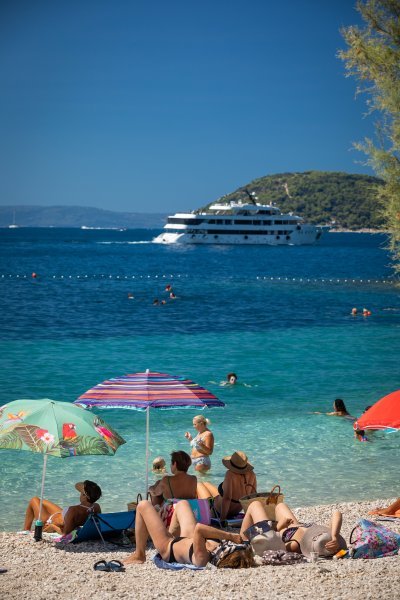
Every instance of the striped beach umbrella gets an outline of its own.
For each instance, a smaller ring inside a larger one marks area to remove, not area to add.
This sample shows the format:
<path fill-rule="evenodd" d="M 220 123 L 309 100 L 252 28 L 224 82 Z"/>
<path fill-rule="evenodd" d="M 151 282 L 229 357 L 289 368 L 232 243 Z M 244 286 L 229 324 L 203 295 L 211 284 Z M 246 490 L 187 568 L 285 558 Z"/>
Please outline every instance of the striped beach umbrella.
<path fill-rule="evenodd" d="M 194 382 L 181 376 L 172 375 L 146 370 L 146 371 L 109 379 L 91 388 L 77 399 L 75 403 L 86 408 L 110 409 L 114 408 L 139 410 L 146 411 L 146 492 L 148 488 L 149 433 L 149 420 L 150 408 L 167 409 L 175 409 L 194 408 L 199 409 L 219 407 L 225 407 L 224 403 L 206 389 Z"/>

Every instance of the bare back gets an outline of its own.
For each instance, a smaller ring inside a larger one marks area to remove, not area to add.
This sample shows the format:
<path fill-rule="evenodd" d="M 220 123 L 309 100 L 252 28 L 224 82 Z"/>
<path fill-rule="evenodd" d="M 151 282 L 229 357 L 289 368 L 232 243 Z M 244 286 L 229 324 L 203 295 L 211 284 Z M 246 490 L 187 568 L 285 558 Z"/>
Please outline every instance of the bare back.
<path fill-rule="evenodd" d="M 184 472 L 180 472 L 172 476 L 165 476 L 161 482 L 162 494 L 165 499 L 177 498 L 184 499 L 193 499 L 197 497 L 197 478 Z"/>

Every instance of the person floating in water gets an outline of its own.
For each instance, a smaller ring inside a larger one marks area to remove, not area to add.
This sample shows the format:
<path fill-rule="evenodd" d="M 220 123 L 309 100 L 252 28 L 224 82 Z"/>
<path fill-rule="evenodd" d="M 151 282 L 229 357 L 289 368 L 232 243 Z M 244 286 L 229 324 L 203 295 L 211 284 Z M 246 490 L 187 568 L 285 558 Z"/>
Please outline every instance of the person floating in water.
<path fill-rule="evenodd" d="M 220 383 L 222 384 L 219 384 L 223 386 L 228 385 L 235 385 L 237 382 L 238 377 L 237 374 L 232 372 L 233 373 L 228 373 L 226 377 L 226 380 Z"/>
<path fill-rule="evenodd" d="M 338 398 L 334 401 L 333 405 L 333 409 L 335 409 L 331 412 L 325 413 L 318 411 L 313 412 L 313 414 L 326 414 L 327 416 L 331 416 L 344 417 L 350 420 L 355 420 L 356 418 L 351 415 L 350 414 L 347 410 L 347 409 L 343 400 Z"/>

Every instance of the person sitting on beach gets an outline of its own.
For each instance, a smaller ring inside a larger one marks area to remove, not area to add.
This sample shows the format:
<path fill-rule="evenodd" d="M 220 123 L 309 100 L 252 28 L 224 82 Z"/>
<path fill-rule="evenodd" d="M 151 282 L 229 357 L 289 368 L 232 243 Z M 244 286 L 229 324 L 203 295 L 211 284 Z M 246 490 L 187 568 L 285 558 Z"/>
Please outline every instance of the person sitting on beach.
<path fill-rule="evenodd" d="M 333 416 L 344 417 L 350 420 L 354 420 L 357 418 L 350 415 L 350 414 L 347 410 L 347 409 L 343 400 L 338 398 L 334 400 L 333 407 L 334 408 L 333 412 L 323 413 L 319 412 L 321 411 L 316 411 L 312 414 L 325 414 L 328 416 Z"/>
<path fill-rule="evenodd" d="M 336 510 L 333 513 L 330 527 L 319 525 L 312 523 L 300 523 L 291 510 L 285 503 L 278 503 L 275 508 L 276 522 L 276 529 L 280 534 L 285 546 L 287 552 L 292 552 L 301 553 L 310 558 L 310 552 L 316 552 L 318 556 L 331 557 L 341 549 L 346 549 L 347 545 L 344 539 L 340 534 L 342 522 L 342 514 Z M 264 528 L 265 523 L 270 530 L 267 514 L 263 504 L 259 500 L 251 502 L 244 517 L 241 528 L 240 533 L 243 539 L 248 539 L 247 530 L 254 525 L 259 525 L 261 532 Z"/>
<path fill-rule="evenodd" d="M 207 498 L 212 497 L 214 501 L 214 508 L 218 513 L 221 520 L 232 518 L 241 512 L 242 508 L 239 498 L 257 492 L 257 482 L 253 467 L 249 461 L 245 453 L 240 451 L 235 451 L 231 456 L 227 456 L 222 459 L 223 464 L 227 470 L 224 479 L 217 488 L 209 482 L 198 483 L 198 498 Z"/>
<path fill-rule="evenodd" d="M 152 472 L 156 474 L 165 474 L 166 472 L 166 464 L 165 460 L 162 456 L 158 456 L 153 460 L 152 467 Z"/>
<path fill-rule="evenodd" d="M 162 505 L 165 500 L 177 498 L 184 499 L 192 499 L 196 498 L 197 492 L 197 480 L 196 476 L 186 473 L 192 463 L 190 456 L 184 451 L 175 451 L 171 453 L 171 470 L 172 476 L 167 475 L 148 488 L 151 498 L 152 505 Z"/>
<path fill-rule="evenodd" d="M 70 506 L 63 509 L 49 500 L 43 499 L 41 513 L 41 519 L 44 523 L 43 531 L 49 533 L 56 532 L 66 535 L 70 533 L 75 529 L 84 524 L 89 514 L 93 513 L 96 514 L 101 513 L 101 509 L 97 501 L 101 496 L 102 493 L 100 487 L 92 481 L 86 480 L 75 484 L 75 488 L 80 492 L 80 504 Z M 32 526 L 33 521 L 39 519 L 40 497 L 34 497 L 29 501 L 26 513 L 24 527 L 24 531 L 30 531 Z"/>
<path fill-rule="evenodd" d="M 185 436 L 189 441 L 192 448 L 191 456 L 193 465 L 196 471 L 205 472 L 211 468 L 211 463 L 210 456 L 213 452 L 214 444 L 214 437 L 212 432 L 207 428 L 211 421 L 202 415 L 198 415 L 193 418 L 193 426 L 198 433 L 193 439 L 192 435 L 188 432 L 185 432 Z"/>
<path fill-rule="evenodd" d="M 240 534 L 228 532 L 210 526 L 197 523 L 189 504 L 185 499 L 176 504 L 175 512 L 180 528 L 180 536 L 176 537 L 168 531 L 161 520 L 160 516 L 149 501 L 141 501 L 138 505 L 136 511 L 135 529 L 136 549 L 124 562 L 125 566 L 146 563 L 146 546 L 149 536 L 163 560 L 169 563 L 193 564 L 198 567 L 203 567 L 209 562 L 220 568 L 248 568 L 254 565 L 253 552 L 249 545 L 243 544 Z"/>

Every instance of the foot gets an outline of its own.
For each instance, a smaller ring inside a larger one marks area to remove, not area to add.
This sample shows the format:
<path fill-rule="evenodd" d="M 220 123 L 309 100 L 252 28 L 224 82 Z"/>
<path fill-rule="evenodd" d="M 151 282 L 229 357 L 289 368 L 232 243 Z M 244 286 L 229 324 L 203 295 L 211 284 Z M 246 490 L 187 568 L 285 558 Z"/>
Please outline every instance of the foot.
<path fill-rule="evenodd" d="M 389 514 L 387 509 L 379 508 L 369 511 L 368 512 L 369 515 L 379 515 L 388 516 Z"/>
<path fill-rule="evenodd" d="M 144 564 L 146 561 L 146 555 L 138 552 L 137 551 L 132 554 L 125 560 L 123 562 L 124 565 L 127 566 L 134 564 Z"/>

